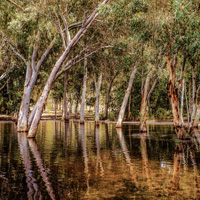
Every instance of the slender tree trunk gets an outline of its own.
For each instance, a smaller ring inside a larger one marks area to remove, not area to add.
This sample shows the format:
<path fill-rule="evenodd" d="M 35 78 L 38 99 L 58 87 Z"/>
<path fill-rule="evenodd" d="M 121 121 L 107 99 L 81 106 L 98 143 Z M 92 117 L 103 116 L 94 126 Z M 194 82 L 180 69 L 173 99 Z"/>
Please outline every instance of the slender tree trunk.
<path fill-rule="evenodd" d="M 134 80 L 137 69 L 137 68 L 135 65 L 131 74 L 127 90 L 126 90 L 122 105 L 119 113 L 118 120 L 116 126 L 116 128 L 121 128 L 122 126 L 124 115 L 128 100 L 129 96 L 131 92 L 131 89 L 133 84 L 133 80 Z"/>
<path fill-rule="evenodd" d="M 79 41 L 85 33 L 95 18 L 97 17 L 98 13 L 98 8 L 96 8 L 93 12 L 87 19 L 84 24 L 74 37 L 70 42 L 67 47 L 63 53 L 57 61 L 51 72 L 51 73 L 46 83 L 43 91 L 41 96 L 39 100 L 38 106 L 33 120 L 29 131 L 28 136 L 30 138 L 35 137 L 40 119 L 41 119 L 42 111 L 47 99 L 54 80 L 58 71 L 68 55 L 72 49 Z M 104 0 L 101 5 L 107 4 L 108 0 Z"/>
<path fill-rule="evenodd" d="M 96 94 L 96 98 L 95 113 L 95 125 L 98 126 L 99 124 L 99 111 L 100 97 L 100 92 L 102 80 L 102 74 L 101 74 L 98 79 L 98 81 L 97 81 L 95 76 L 95 84 Z"/>
<path fill-rule="evenodd" d="M 107 82 L 107 86 L 108 84 L 109 86 L 106 93 L 105 104 L 104 117 L 105 121 L 108 117 L 108 110 L 110 98 L 110 94 L 112 87 L 114 81 L 118 73 L 117 71 L 113 77 L 110 82 Z"/>
<path fill-rule="evenodd" d="M 57 119 L 57 100 L 55 100 L 55 119 Z"/>
<path fill-rule="evenodd" d="M 76 119 L 77 117 L 77 111 L 79 102 L 80 94 L 77 95 L 77 96 L 75 109 L 74 110 L 74 115 Z"/>
<path fill-rule="evenodd" d="M 67 106 L 68 102 L 67 99 L 67 90 L 68 76 L 67 72 L 65 72 L 64 75 L 64 87 L 63 102 L 63 118 L 66 122 L 69 121 L 68 111 Z"/>
<path fill-rule="evenodd" d="M 83 124 L 84 122 L 84 114 L 85 108 L 84 110 L 85 106 L 86 91 L 87 89 L 87 58 L 85 58 L 84 61 L 84 75 L 83 84 L 83 88 L 81 102 L 80 117 L 80 123 Z"/>
<path fill-rule="evenodd" d="M 196 87 L 196 75 L 194 71 L 194 68 L 192 71 L 192 112 L 190 122 L 190 129 L 194 128 L 193 127 L 194 122 L 195 120 L 197 109 L 197 102 Z"/>
<path fill-rule="evenodd" d="M 147 132 L 146 118 L 147 114 L 147 111 L 148 107 L 147 109 L 148 97 L 149 88 L 150 84 L 151 76 L 152 73 L 150 72 L 147 77 L 145 83 L 143 91 L 141 106 L 140 111 L 140 132 Z"/>
<path fill-rule="evenodd" d="M 76 92 L 75 92 L 72 99 L 70 103 L 69 114 L 68 112 L 69 117 L 70 117 L 72 110 L 73 103 L 76 95 Z"/>
<path fill-rule="evenodd" d="M 184 125 L 183 113 L 184 101 L 185 87 L 185 79 L 182 79 L 182 87 L 181 96 L 181 100 L 180 115 L 180 120 L 182 125 Z"/>

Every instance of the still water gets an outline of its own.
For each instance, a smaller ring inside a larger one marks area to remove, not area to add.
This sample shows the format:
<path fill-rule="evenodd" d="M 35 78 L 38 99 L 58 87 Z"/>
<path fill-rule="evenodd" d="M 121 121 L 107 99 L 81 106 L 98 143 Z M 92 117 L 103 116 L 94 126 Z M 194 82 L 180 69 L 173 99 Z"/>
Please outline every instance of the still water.
<path fill-rule="evenodd" d="M 26 138 L 26 134 L 17 134 L 15 125 L 12 123 L 0 122 L 0 199 L 18 200 L 33 199 L 107 199 L 200 199 L 200 147 L 197 142 L 189 143 L 177 141 L 172 125 L 149 125 L 148 130 L 148 134 L 139 134 L 139 126 L 135 125 L 124 125 L 122 130 L 116 130 L 115 124 L 109 124 L 101 123 L 99 128 L 95 128 L 94 122 L 88 122 L 83 125 L 72 121 L 68 123 L 57 121 L 42 121 L 39 127 L 36 140 Z"/>

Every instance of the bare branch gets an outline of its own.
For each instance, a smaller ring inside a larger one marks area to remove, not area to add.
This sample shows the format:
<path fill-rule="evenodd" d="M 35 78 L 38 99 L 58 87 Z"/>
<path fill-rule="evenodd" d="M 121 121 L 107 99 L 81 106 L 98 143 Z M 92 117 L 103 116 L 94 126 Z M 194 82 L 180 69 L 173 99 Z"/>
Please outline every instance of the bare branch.
<path fill-rule="evenodd" d="M 9 45 L 12 50 L 19 58 L 23 60 L 27 67 L 29 65 L 28 61 L 16 50 L 10 42 L 8 42 Z"/>
<path fill-rule="evenodd" d="M 47 48 L 46 50 L 39 61 L 38 61 L 37 65 L 36 70 L 37 72 L 44 61 L 47 56 L 54 45 L 56 41 L 57 37 L 56 39 L 56 36 Z"/>
<path fill-rule="evenodd" d="M 67 21 L 63 14 L 62 13 L 61 11 L 61 17 L 63 21 L 65 27 L 64 31 L 65 30 L 67 37 L 67 44 L 69 44 L 71 40 L 71 38 L 68 27 Z M 67 8 L 65 12 L 67 13 Z"/>
<path fill-rule="evenodd" d="M 7 1 L 15 6 L 19 9 L 23 11 L 24 13 L 25 10 L 20 6 L 16 3 L 10 0 L 5 0 Z"/>
<path fill-rule="evenodd" d="M 0 77 L 0 81 L 4 79 L 7 75 L 7 71 L 3 73 Z"/>
<path fill-rule="evenodd" d="M 38 47 L 37 49 L 37 45 L 35 42 L 34 46 L 32 58 L 32 71 L 34 71 L 36 66 L 35 61 L 37 55 Z"/>

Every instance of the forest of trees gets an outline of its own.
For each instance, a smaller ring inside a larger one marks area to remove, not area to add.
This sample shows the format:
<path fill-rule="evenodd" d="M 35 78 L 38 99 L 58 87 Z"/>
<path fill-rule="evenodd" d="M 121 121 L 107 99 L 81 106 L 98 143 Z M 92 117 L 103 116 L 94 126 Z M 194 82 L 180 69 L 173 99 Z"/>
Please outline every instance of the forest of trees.
<path fill-rule="evenodd" d="M 0 108 L 0 114 L 5 114 L 17 117 L 17 131 L 28 131 L 28 137 L 35 137 L 42 113 L 46 106 L 48 97 L 63 105 L 63 120 L 69 120 L 70 112 L 80 117 L 80 123 L 84 123 L 84 113 L 86 105 L 92 107 L 95 113 L 94 119 L 97 126 L 100 120 L 112 119 L 117 121 L 116 127 L 121 129 L 123 120 L 140 120 L 140 132 L 147 131 L 146 121 L 150 119 L 161 120 L 168 120 L 173 119 L 176 133 L 178 138 L 186 139 L 192 135 L 198 127 L 200 115 L 200 101 L 199 97 L 200 81 L 200 5 L 199 0 L 111 0 L 97 0 L 93 1 L 79 0 L 41 0 L 37 1 L 19 0 L 1 0 L 0 5 Z"/>

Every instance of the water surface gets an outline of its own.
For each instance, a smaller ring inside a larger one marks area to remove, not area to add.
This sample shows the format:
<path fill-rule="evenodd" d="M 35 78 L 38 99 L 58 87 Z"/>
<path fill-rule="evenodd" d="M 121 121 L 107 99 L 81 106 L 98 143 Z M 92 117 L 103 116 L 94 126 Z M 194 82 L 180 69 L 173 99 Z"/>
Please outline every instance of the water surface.
<path fill-rule="evenodd" d="M 190 143 L 177 141 L 173 126 L 169 125 L 148 125 L 148 134 L 139 134 L 139 125 L 124 125 L 122 129 L 116 129 L 114 124 L 109 124 L 101 123 L 97 129 L 92 121 L 81 125 L 77 122 L 66 123 L 58 121 L 42 121 L 39 126 L 36 139 L 27 139 L 26 134 L 20 133 L 16 133 L 16 126 L 12 123 L 4 122 L 0 122 L 0 199 L 15 199 L 19 200 L 32 199 L 130 199 L 198 199 L 200 194 L 200 181 L 199 177 L 200 163 L 200 148 L 197 142 Z"/>

